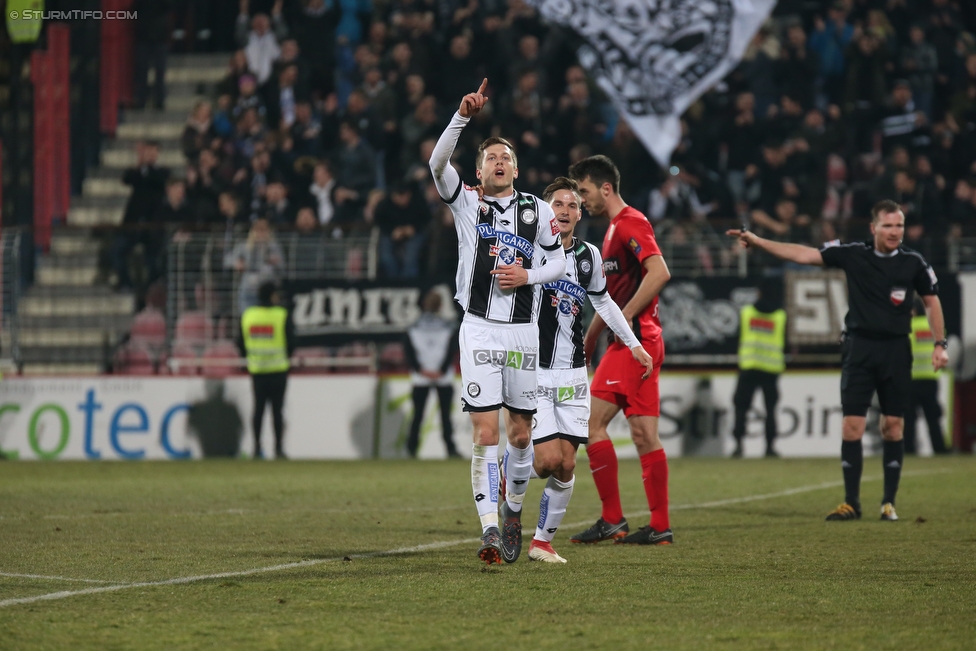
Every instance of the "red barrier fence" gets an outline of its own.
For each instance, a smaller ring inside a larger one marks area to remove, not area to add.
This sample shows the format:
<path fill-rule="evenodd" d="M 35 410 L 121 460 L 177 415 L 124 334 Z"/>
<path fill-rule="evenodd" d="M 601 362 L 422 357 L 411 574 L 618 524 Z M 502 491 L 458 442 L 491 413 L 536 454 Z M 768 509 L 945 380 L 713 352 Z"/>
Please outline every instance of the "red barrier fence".
<path fill-rule="evenodd" d="M 64 24 L 48 25 L 48 51 L 36 50 L 31 53 L 31 79 L 34 89 L 34 245 L 47 249 L 50 243 L 52 222 L 56 218 L 62 219 L 66 217 L 70 201 L 70 61 L 70 29 Z"/>
<path fill-rule="evenodd" d="M 133 35 L 132 22 L 127 20 L 105 20 L 100 22 L 101 36 L 100 79 L 100 129 L 104 135 L 114 136 L 118 123 L 118 110 L 120 106 L 131 104 L 133 95 Z M 101 0 L 101 11 L 124 11 L 130 8 L 133 0 Z"/>

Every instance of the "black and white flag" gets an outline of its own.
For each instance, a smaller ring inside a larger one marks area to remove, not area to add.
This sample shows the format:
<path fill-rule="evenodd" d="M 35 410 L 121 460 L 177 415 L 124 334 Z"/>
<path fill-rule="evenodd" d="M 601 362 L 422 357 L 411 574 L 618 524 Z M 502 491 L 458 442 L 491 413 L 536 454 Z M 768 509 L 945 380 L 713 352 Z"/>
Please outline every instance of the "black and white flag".
<path fill-rule="evenodd" d="M 737 65 L 749 42 L 774 7 L 776 0 L 530 0 L 547 20 L 573 29 L 584 41 L 578 51 L 580 62 L 609 97 L 643 143 L 662 167 L 669 164 L 671 154 L 680 141 L 680 115 L 697 99 Z"/>

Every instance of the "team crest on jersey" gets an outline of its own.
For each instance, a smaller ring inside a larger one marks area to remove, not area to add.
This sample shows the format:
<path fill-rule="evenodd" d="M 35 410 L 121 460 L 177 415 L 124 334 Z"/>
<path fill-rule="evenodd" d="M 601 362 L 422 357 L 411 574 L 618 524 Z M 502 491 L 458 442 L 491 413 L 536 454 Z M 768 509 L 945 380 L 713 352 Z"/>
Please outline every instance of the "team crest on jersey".
<path fill-rule="evenodd" d="M 890 295 L 890 299 L 893 304 L 897 306 L 902 304 L 906 297 L 908 291 L 904 288 L 896 288 L 891 289 Z"/>
<path fill-rule="evenodd" d="M 642 249 L 641 245 L 637 241 L 635 238 L 630 238 L 628 244 L 635 254 L 639 255 L 641 253 Z"/>
<path fill-rule="evenodd" d="M 587 260 L 581 260 L 580 265 L 581 272 L 585 274 L 590 273 L 591 269 L 591 263 Z"/>
<path fill-rule="evenodd" d="M 567 296 L 560 297 L 554 294 L 551 298 L 551 305 L 559 310 L 559 312 L 565 315 L 571 315 L 575 316 L 579 314 L 579 306 Z"/>
<path fill-rule="evenodd" d="M 476 382 L 472 382 L 467 385 L 467 392 L 470 396 L 475 398 L 480 395 L 481 389 L 479 385 Z"/>
<path fill-rule="evenodd" d="M 499 257 L 504 265 L 515 264 L 518 266 L 522 266 L 522 259 L 516 255 L 514 251 L 507 247 L 496 245 L 490 245 L 489 250 L 489 254 L 492 256 Z"/>
<path fill-rule="evenodd" d="M 559 227 L 558 223 L 554 217 L 550 222 L 551 230 L 552 235 L 554 236 L 559 234 Z"/>
<path fill-rule="evenodd" d="M 536 220 L 537 217 L 535 211 L 528 209 L 521 212 L 520 217 L 521 221 L 526 224 L 533 224 Z"/>

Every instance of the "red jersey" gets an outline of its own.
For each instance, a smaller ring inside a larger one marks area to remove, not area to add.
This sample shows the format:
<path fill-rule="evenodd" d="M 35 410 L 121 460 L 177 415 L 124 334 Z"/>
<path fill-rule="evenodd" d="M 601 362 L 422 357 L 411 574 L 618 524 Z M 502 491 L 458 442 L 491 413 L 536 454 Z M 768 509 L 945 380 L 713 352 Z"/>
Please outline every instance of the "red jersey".
<path fill-rule="evenodd" d="M 602 250 L 604 271 L 607 278 L 607 288 L 613 300 L 622 309 L 633 297 L 646 272 L 642 263 L 652 255 L 662 255 L 655 238 L 652 226 L 644 215 L 629 205 L 613 218 L 604 238 Z M 653 340 L 659 338 L 662 330 L 658 315 L 658 297 L 655 297 L 651 302 L 635 319 L 635 332 L 640 340 Z"/>

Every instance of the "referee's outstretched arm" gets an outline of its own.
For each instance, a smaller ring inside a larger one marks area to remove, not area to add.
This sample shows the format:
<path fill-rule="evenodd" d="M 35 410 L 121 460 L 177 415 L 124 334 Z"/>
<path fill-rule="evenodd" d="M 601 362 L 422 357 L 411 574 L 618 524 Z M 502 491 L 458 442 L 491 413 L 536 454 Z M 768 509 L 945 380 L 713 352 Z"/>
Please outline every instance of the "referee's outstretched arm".
<path fill-rule="evenodd" d="M 823 258 L 819 250 L 815 248 L 798 244 L 778 242 L 759 237 L 750 231 L 743 229 L 731 229 L 726 231 L 727 235 L 738 238 L 739 242 L 744 248 L 755 247 L 765 251 L 778 258 L 805 265 L 824 266 Z"/>

